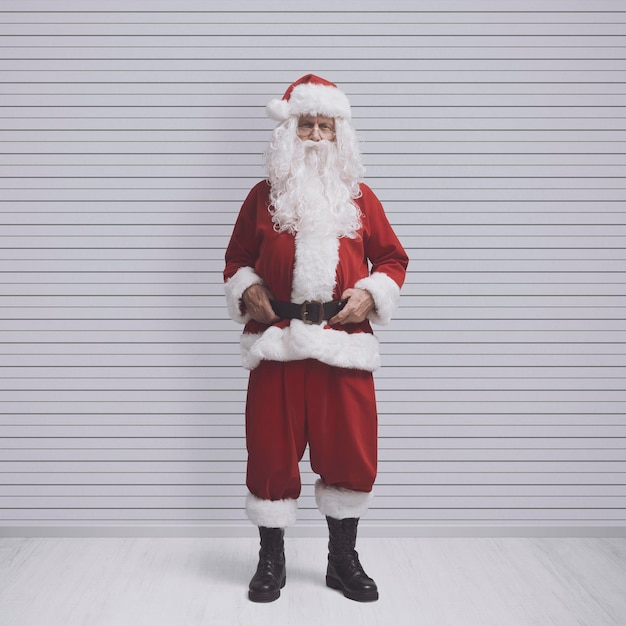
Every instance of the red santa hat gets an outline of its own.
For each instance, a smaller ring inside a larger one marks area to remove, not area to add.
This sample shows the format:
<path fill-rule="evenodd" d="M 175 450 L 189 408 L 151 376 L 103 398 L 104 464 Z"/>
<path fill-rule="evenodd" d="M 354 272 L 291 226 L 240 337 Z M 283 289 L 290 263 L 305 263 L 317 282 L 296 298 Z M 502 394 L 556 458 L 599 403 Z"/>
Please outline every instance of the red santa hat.
<path fill-rule="evenodd" d="M 281 99 L 274 99 L 269 102 L 266 108 L 268 116 L 274 120 L 282 122 L 295 115 L 320 115 L 331 117 L 351 118 L 351 109 L 347 96 L 333 83 L 312 74 L 307 74 L 290 85 Z"/>

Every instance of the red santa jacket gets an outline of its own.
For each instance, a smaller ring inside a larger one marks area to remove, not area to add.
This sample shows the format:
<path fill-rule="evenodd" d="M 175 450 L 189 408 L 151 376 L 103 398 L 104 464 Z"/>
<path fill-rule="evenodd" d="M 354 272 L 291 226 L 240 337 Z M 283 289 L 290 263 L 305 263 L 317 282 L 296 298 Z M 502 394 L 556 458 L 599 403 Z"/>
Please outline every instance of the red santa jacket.
<path fill-rule="evenodd" d="M 291 361 L 312 358 L 334 366 L 374 371 L 380 364 L 379 347 L 368 320 L 361 323 L 338 326 L 304 324 L 301 320 L 282 320 L 270 326 L 251 320 L 245 311 L 241 298 L 245 289 L 254 284 L 265 284 L 278 300 L 301 303 L 307 300 L 327 301 L 340 298 L 345 289 L 356 287 L 370 291 L 376 305 L 369 317 L 371 321 L 381 324 L 388 323 L 395 308 L 406 273 L 408 258 L 386 217 L 382 205 L 369 186 L 361 184 L 362 196 L 355 201 L 362 211 L 361 227 L 356 238 L 320 236 L 313 233 L 278 233 L 274 228 L 269 211 L 269 183 L 263 180 L 252 189 L 242 206 L 227 249 L 224 276 L 228 310 L 232 319 L 245 325 L 241 343 L 244 368 L 253 369 L 263 360 Z"/>

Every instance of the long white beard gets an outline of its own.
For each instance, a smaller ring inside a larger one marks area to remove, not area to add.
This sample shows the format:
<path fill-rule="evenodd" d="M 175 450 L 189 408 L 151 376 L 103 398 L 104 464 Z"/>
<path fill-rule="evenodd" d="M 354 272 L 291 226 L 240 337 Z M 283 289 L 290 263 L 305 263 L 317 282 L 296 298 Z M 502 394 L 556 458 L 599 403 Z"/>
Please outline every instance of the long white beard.
<path fill-rule="evenodd" d="M 267 155 L 267 161 L 271 191 L 270 195 L 271 205 L 269 209 L 275 229 L 280 232 L 287 232 L 295 235 L 295 262 L 293 272 L 291 301 L 299 303 L 309 300 L 327 301 L 332 299 L 336 281 L 336 270 L 339 258 L 339 246 L 341 237 L 356 238 L 360 227 L 360 210 L 353 200 L 359 192 L 356 178 L 346 176 L 345 172 L 351 168 L 341 167 L 336 143 L 327 141 L 302 141 L 286 128 L 280 129 Z"/>
<path fill-rule="evenodd" d="M 336 144 L 328 141 L 313 142 L 296 139 L 292 148 L 290 158 L 291 166 L 288 170 L 280 172 L 273 171 L 269 160 L 272 206 L 270 210 L 275 227 L 279 231 L 293 233 L 307 231 L 339 237 L 355 237 L 360 227 L 360 210 L 354 202 L 350 184 L 342 179 Z"/>

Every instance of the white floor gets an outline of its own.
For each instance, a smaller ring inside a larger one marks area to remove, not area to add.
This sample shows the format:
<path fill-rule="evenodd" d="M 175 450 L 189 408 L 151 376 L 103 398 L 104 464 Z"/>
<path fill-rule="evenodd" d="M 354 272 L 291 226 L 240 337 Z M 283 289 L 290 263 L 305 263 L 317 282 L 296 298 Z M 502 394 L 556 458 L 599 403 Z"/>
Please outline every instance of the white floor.
<path fill-rule="evenodd" d="M 280 600 L 264 606 L 247 601 L 247 584 L 256 565 L 257 541 L 250 539 L 150 538 L 0 538 L 0 625 L 5 626 L 198 626 L 202 625 L 299 626 L 401 626 L 406 625 L 449 626 L 626 626 L 626 539 L 482 538 L 360 538 L 358 546 L 363 564 L 379 585 L 381 598 L 377 603 L 359 604 L 324 586 L 326 540 L 317 538 L 287 538 L 288 580 Z"/>

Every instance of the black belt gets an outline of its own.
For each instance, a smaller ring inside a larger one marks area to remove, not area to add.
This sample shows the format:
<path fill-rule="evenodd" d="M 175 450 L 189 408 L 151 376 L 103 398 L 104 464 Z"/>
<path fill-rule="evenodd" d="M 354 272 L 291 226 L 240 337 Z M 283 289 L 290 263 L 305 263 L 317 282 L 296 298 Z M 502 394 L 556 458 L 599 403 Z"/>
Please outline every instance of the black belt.
<path fill-rule="evenodd" d="M 306 324 L 321 324 L 324 320 L 328 320 L 341 311 L 347 302 L 347 300 L 335 300 L 327 302 L 315 301 L 307 301 L 301 304 L 288 302 L 270 301 L 274 312 L 282 319 L 300 319 Z"/>

